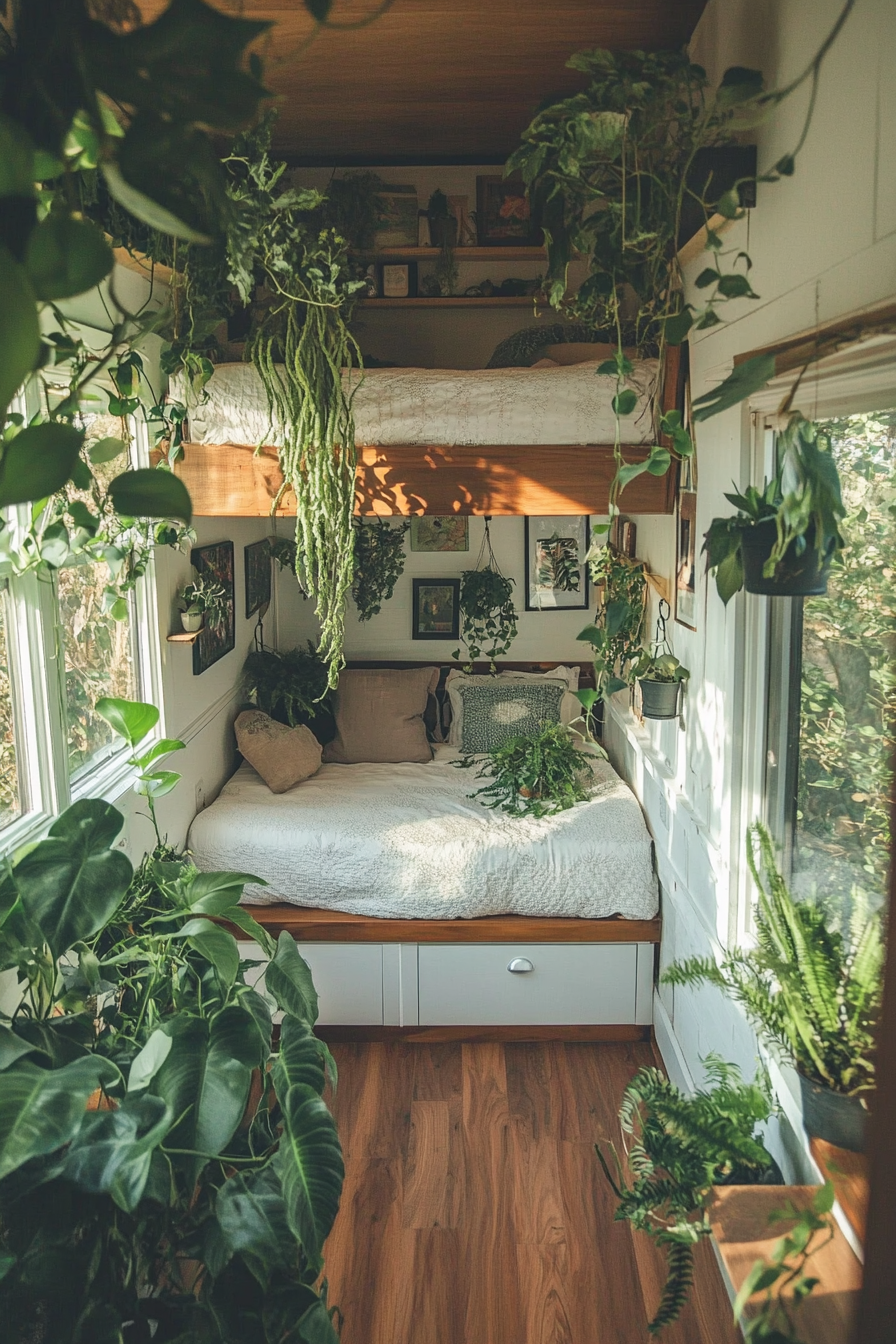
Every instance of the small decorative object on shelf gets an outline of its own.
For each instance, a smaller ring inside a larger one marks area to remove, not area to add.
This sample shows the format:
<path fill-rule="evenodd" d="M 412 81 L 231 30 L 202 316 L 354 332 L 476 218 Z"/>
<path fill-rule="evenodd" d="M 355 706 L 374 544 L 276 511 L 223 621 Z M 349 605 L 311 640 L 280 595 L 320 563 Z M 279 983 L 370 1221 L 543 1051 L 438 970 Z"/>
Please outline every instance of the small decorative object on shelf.
<path fill-rule="evenodd" d="M 666 720 L 678 718 L 680 688 L 682 683 L 690 678 L 689 670 L 682 665 L 674 655 L 666 635 L 666 623 L 671 613 L 669 603 L 661 597 L 654 641 L 641 655 L 635 666 L 634 671 L 641 693 L 643 718 Z"/>
<path fill-rule="evenodd" d="M 416 262 L 382 263 L 377 264 L 377 293 L 379 297 L 387 298 L 416 297 L 418 286 L 418 268 Z"/>
<path fill-rule="evenodd" d="M 206 625 L 214 627 L 224 619 L 226 604 L 226 595 L 224 587 L 212 579 L 199 574 L 194 568 L 194 579 L 180 589 L 177 596 L 177 605 L 180 612 L 183 629 L 185 633 L 197 633 Z"/>
<path fill-rule="evenodd" d="M 388 247 L 415 246 L 418 241 L 418 204 L 416 187 L 411 185 L 384 184 L 376 194 L 378 214 L 374 243 L 377 248 Z"/>

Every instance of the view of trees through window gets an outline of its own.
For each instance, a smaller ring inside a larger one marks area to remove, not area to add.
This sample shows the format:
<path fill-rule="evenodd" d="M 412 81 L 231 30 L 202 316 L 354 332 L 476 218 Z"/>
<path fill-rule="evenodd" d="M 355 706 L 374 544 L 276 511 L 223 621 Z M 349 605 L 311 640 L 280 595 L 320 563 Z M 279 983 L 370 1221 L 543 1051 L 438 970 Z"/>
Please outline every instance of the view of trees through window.
<path fill-rule="evenodd" d="M 6 633 L 6 603 L 0 599 L 0 828 L 9 824 L 21 814 L 21 800 L 16 748 L 16 726 L 12 679 L 10 675 L 8 643 Z"/>
<path fill-rule="evenodd" d="M 885 893 L 889 860 L 889 797 L 896 717 L 896 410 L 854 416 L 825 423 L 840 473 L 847 513 L 843 529 L 847 543 L 841 564 L 833 567 L 826 596 L 806 599 L 803 607 L 802 674 L 797 810 L 793 863 L 795 890 L 806 893 L 814 889 L 820 896 L 846 893 L 856 884 L 877 903 Z"/>

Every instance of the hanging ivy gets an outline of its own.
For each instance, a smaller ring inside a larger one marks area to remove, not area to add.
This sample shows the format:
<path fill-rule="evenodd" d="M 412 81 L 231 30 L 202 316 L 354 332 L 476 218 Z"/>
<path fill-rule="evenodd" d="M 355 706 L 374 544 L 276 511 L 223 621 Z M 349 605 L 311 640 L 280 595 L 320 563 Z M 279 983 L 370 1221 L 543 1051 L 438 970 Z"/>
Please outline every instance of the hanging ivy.
<path fill-rule="evenodd" d="M 354 575 L 352 595 L 357 606 L 359 621 L 368 621 L 381 610 L 383 602 L 391 598 L 396 584 L 405 567 L 404 537 L 410 525 L 409 520 L 402 520 L 397 527 L 384 519 L 373 522 L 354 519 Z"/>
<path fill-rule="evenodd" d="M 475 569 L 462 572 L 459 597 L 460 619 L 460 639 L 467 649 L 468 658 L 464 671 L 471 671 L 475 661 L 484 656 L 488 658 L 491 671 L 495 671 L 495 658 L 505 656 L 518 632 L 517 615 L 512 599 L 513 580 L 501 574 L 491 543 L 488 517 L 485 523 L 485 533 Z M 460 650 L 456 649 L 452 655 L 455 660 L 460 660 Z"/>

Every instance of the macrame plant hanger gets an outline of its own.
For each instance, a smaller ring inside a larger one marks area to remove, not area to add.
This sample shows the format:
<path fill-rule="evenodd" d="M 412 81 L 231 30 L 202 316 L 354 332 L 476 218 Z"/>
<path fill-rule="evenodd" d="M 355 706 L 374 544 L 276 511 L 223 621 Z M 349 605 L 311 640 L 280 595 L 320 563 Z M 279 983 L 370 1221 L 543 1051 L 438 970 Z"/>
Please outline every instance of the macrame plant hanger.
<path fill-rule="evenodd" d="M 664 656 L 673 656 L 673 650 L 667 635 L 667 621 L 671 615 L 671 608 L 666 599 L 661 597 L 659 600 L 658 613 L 655 631 L 655 636 L 649 647 L 651 657 L 656 658 Z"/>

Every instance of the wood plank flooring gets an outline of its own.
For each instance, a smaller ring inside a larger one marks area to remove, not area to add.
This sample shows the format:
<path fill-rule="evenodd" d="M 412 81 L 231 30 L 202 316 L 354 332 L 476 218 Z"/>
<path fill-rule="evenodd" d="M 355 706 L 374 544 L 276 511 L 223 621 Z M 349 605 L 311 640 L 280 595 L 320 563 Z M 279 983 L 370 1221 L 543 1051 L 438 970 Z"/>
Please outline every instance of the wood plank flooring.
<path fill-rule="evenodd" d="M 617 1108 L 625 1085 L 640 1065 L 656 1062 L 652 1045 L 559 1042 L 411 1044 L 400 1041 L 333 1045 L 339 1068 L 339 1092 L 333 1104 L 345 1153 L 346 1179 L 341 1210 L 325 1250 L 330 1299 L 343 1313 L 342 1344 L 644 1344 L 663 1281 L 663 1260 L 651 1242 L 613 1219 L 615 1199 L 601 1172 L 592 1146 L 600 1136 L 618 1139 Z M 662 1333 L 659 1344 L 737 1344 L 738 1336 L 710 1245 L 698 1246 L 697 1275 L 690 1302 L 679 1322 Z"/>

